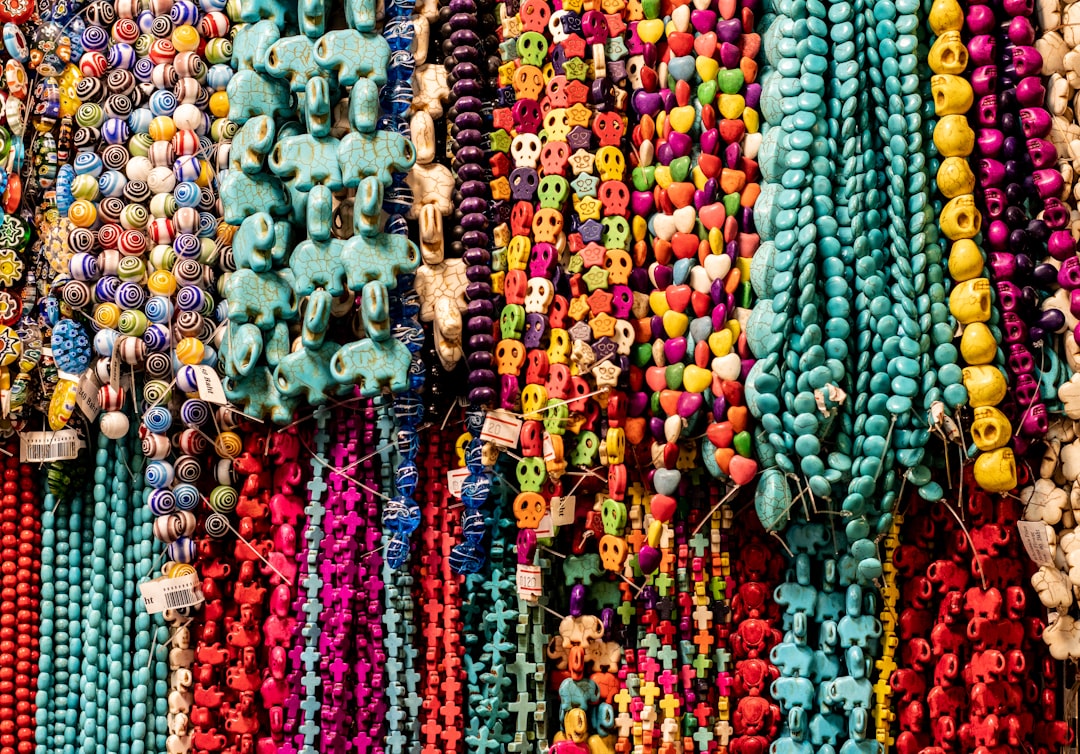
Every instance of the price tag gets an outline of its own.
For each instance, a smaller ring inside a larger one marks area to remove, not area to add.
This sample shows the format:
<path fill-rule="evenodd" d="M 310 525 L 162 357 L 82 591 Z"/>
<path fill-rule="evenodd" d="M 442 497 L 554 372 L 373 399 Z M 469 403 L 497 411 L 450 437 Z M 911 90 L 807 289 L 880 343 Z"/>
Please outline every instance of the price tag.
<path fill-rule="evenodd" d="M 215 369 L 205 365 L 194 365 L 193 368 L 197 375 L 198 397 L 205 401 L 219 405 L 226 405 L 228 401 L 220 378 Z"/>
<path fill-rule="evenodd" d="M 1054 558 L 1046 534 L 1045 524 L 1041 522 L 1018 521 L 1017 525 L 1023 545 L 1030 559 L 1037 565 L 1041 566 L 1054 564 Z"/>
<path fill-rule="evenodd" d="M 550 502 L 550 513 L 553 525 L 560 527 L 572 525 L 575 521 L 576 497 L 572 495 L 563 497 L 553 497 Z"/>
<path fill-rule="evenodd" d="M 549 433 L 545 432 L 543 435 L 543 457 L 546 462 L 552 462 L 556 461 L 556 456 L 552 440 Z"/>
<path fill-rule="evenodd" d="M 516 571 L 516 584 L 519 597 L 527 601 L 534 602 L 542 595 L 542 572 L 539 566 L 531 565 L 522 565 L 518 564 Z"/>
<path fill-rule="evenodd" d="M 88 419 L 92 422 L 97 418 L 101 410 L 98 395 L 100 387 L 92 370 L 87 370 L 78 381 L 76 397 L 78 407 Z"/>
<path fill-rule="evenodd" d="M 79 451 L 84 445 L 75 429 L 65 429 L 57 432 L 24 432 L 20 434 L 20 461 L 24 463 L 42 463 L 74 459 L 78 457 Z"/>
<path fill-rule="evenodd" d="M 447 471 L 447 484 L 450 495 L 460 500 L 462 487 L 466 479 L 471 475 L 467 468 L 460 468 Z"/>
<path fill-rule="evenodd" d="M 484 442 L 491 442 L 507 448 L 513 448 L 517 446 L 521 428 L 523 423 L 521 419 L 503 410 L 495 410 L 487 412 L 481 432 L 480 439 Z"/>
<path fill-rule="evenodd" d="M 148 614 L 160 613 L 167 609 L 178 609 L 198 605 L 204 601 L 197 575 L 193 574 L 173 578 L 161 578 L 139 584 L 139 589 Z"/>
<path fill-rule="evenodd" d="M 120 355 L 121 346 L 128 336 L 119 336 L 114 343 L 112 354 L 109 359 L 109 384 L 115 388 L 119 388 L 122 364 Z"/>
<path fill-rule="evenodd" d="M 535 534 L 538 539 L 544 539 L 554 537 L 554 530 L 551 511 L 549 509 L 541 518 L 535 530 Z"/>

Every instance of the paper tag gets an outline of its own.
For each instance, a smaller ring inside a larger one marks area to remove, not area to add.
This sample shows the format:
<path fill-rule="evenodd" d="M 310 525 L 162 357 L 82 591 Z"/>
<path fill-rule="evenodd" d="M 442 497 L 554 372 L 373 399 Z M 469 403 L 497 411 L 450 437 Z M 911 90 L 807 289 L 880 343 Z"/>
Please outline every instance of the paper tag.
<path fill-rule="evenodd" d="M 1037 565 L 1041 566 L 1054 564 L 1053 554 L 1046 536 L 1045 524 L 1041 522 L 1018 521 L 1017 525 L 1023 545 L 1030 559 Z"/>
<path fill-rule="evenodd" d="M 535 534 L 538 539 L 545 539 L 553 537 L 555 533 L 553 523 L 551 511 L 549 509 L 539 521 L 535 530 Z"/>
<path fill-rule="evenodd" d="M 87 370 L 77 382 L 76 402 L 79 408 L 89 421 L 94 422 L 102 410 L 98 398 L 99 386 L 92 370 Z"/>
<path fill-rule="evenodd" d="M 563 497 L 552 497 L 549 508 L 553 525 L 559 527 L 572 525 L 575 521 L 576 497 L 572 495 Z"/>
<path fill-rule="evenodd" d="M 503 410 L 495 410 L 487 412 L 480 436 L 481 441 L 490 442 L 509 448 L 513 448 L 517 446 L 522 424 L 522 420 Z"/>
<path fill-rule="evenodd" d="M 24 463 L 40 463 L 74 459 L 78 457 L 79 450 L 84 446 L 75 429 L 65 429 L 57 432 L 24 432 L 20 434 L 20 461 Z"/>
<path fill-rule="evenodd" d="M 543 457 L 546 462 L 552 462 L 556 461 L 556 455 L 554 449 L 553 442 L 549 433 L 545 432 L 543 435 Z"/>
<path fill-rule="evenodd" d="M 196 365 L 192 367 L 196 372 L 199 398 L 210 403 L 224 405 L 228 403 L 220 377 L 212 366 Z"/>
<path fill-rule="evenodd" d="M 519 597 L 531 602 L 535 601 L 542 595 L 542 572 L 539 566 L 533 565 L 524 565 L 518 564 L 516 571 L 516 584 Z"/>
<path fill-rule="evenodd" d="M 120 380 L 122 361 L 119 354 L 123 343 L 127 336 L 119 336 L 114 343 L 112 353 L 109 359 L 109 385 L 115 388 L 120 388 Z"/>
<path fill-rule="evenodd" d="M 462 487 L 466 479 L 471 475 L 467 468 L 460 468 L 447 471 L 447 484 L 450 495 L 457 499 L 461 498 Z"/>
<path fill-rule="evenodd" d="M 161 578 L 139 584 L 139 589 L 148 614 L 160 613 L 167 609 L 177 609 L 194 606 L 202 603 L 204 599 L 196 573 L 173 578 Z"/>

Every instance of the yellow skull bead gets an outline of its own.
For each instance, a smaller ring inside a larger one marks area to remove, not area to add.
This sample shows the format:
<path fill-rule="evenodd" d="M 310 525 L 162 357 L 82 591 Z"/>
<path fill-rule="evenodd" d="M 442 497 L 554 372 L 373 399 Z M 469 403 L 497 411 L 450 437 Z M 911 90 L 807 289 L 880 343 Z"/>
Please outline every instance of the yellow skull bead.
<path fill-rule="evenodd" d="M 968 325 L 975 322 L 987 322 L 991 315 L 991 289 L 989 281 L 983 277 L 963 282 L 956 286 L 950 294 L 949 304 L 951 312 L 961 325 Z"/>
<path fill-rule="evenodd" d="M 973 408 L 998 405 L 1004 398 L 1007 391 L 1007 385 L 1001 370 L 994 366 L 986 365 L 984 366 L 970 366 L 964 369 L 962 378 L 969 397 L 969 403 Z"/>
<path fill-rule="evenodd" d="M 955 242 L 950 249 L 948 262 L 950 276 L 957 282 L 963 282 L 980 277 L 983 273 L 985 265 L 983 256 L 975 242 L 970 239 L 962 239 Z"/>
<path fill-rule="evenodd" d="M 972 86 L 962 77 L 949 74 L 942 74 L 931 77 L 931 90 L 934 101 L 936 114 L 940 116 L 965 114 L 971 107 L 974 99 Z"/>
<path fill-rule="evenodd" d="M 997 408 L 990 406 L 984 406 L 975 409 L 971 432 L 973 441 L 978 449 L 985 452 L 1004 447 L 1012 437 L 1012 426 L 1007 417 Z"/>
<path fill-rule="evenodd" d="M 989 492 L 1003 493 L 1017 487 L 1017 478 L 1015 458 L 1012 450 L 1004 447 L 981 455 L 975 460 L 974 475 L 976 481 L 981 488 Z"/>
<path fill-rule="evenodd" d="M 950 31 L 958 32 L 963 28 L 964 20 L 964 12 L 958 0 L 934 0 L 929 16 L 930 26 L 935 35 L 940 35 Z"/>
<path fill-rule="evenodd" d="M 966 158 L 953 156 L 943 160 L 937 172 L 937 185 L 939 190 L 946 198 L 951 199 L 964 194 L 972 194 L 975 186 L 975 176 Z"/>
<path fill-rule="evenodd" d="M 935 127 L 933 137 L 934 143 L 942 157 L 950 157 L 954 156 L 965 157 L 969 156 L 974 149 L 975 135 L 966 118 L 961 115 L 949 115 L 942 118 Z"/>
<path fill-rule="evenodd" d="M 968 65 L 969 55 L 967 48 L 963 45 L 959 31 L 948 31 L 937 38 L 928 55 L 928 64 L 933 72 L 939 74 L 962 74 Z"/>
<path fill-rule="evenodd" d="M 965 362 L 971 365 L 982 365 L 992 363 L 997 351 L 997 345 L 991 332 L 987 326 L 981 322 L 976 322 L 965 327 L 961 340 L 960 350 Z"/>
<path fill-rule="evenodd" d="M 950 200 L 941 211 L 939 222 L 942 232 L 951 240 L 967 239 L 972 238 L 978 234 L 981 228 L 981 215 L 975 205 L 973 195 L 961 195 Z"/>

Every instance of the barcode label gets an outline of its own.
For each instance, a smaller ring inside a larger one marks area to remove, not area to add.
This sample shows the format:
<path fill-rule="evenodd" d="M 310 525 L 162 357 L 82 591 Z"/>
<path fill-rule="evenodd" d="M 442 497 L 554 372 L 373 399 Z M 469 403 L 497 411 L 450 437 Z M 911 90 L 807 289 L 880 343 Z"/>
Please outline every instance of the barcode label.
<path fill-rule="evenodd" d="M 196 574 L 190 574 L 174 578 L 161 578 L 139 584 L 139 589 L 148 613 L 153 614 L 160 613 L 167 609 L 180 609 L 201 604 L 204 600 Z"/>
<path fill-rule="evenodd" d="M 20 435 L 20 461 L 24 463 L 42 463 L 73 459 L 77 458 L 79 451 L 83 445 L 76 430 L 72 429 L 66 429 L 56 432 L 25 432 Z"/>

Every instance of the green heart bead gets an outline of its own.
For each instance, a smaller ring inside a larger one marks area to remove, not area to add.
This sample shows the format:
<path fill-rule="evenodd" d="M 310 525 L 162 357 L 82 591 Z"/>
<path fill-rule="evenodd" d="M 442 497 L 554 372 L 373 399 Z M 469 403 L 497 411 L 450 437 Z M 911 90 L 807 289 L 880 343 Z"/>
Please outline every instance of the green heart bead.
<path fill-rule="evenodd" d="M 736 452 L 741 456 L 749 458 L 752 452 L 752 437 L 748 431 L 742 431 L 735 435 L 733 439 L 733 446 Z"/>
<path fill-rule="evenodd" d="M 668 389 L 675 390 L 681 389 L 683 380 L 683 374 L 685 370 L 685 366 L 681 363 L 668 365 L 665 369 L 665 378 Z"/>
<path fill-rule="evenodd" d="M 738 213 L 740 201 L 740 195 L 736 193 L 725 194 L 722 200 L 728 217 L 734 216 Z"/>
<path fill-rule="evenodd" d="M 653 415 L 660 415 L 661 410 L 660 401 L 660 392 L 653 392 L 650 397 L 650 410 Z"/>
<path fill-rule="evenodd" d="M 688 155 L 672 160 L 669 166 L 672 178 L 676 182 L 682 182 L 686 180 L 691 168 L 691 159 Z"/>
<path fill-rule="evenodd" d="M 635 346 L 632 352 L 632 360 L 635 365 L 643 369 L 650 364 L 652 360 L 652 346 L 648 343 L 640 343 Z"/>
<path fill-rule="evenodd" d="M 655 19 L 661 17 L 662 3 L 658 0 L 643 0 L 642 5 L 643 16 L 644 15 L 646 19 Z"/>
<path fill-rule="evenodd" d="M 697 89 L 697 99 L 704 104 L 711 104 L 715 99 L 717 92 L 717 81 L 711 80 L 700 83 Z"/>
<path fill-rule="evenodd" d="M 728 94 L 738 94 L 741 90 L 745 82 L 745 78 L 741 70 L 737 69 L 721 69 L 718 73 L 716 80 L 722 92 Z"/>
<path fill-rule="evenodd" d="M 646 167 L 636 167 L 632 172 L 632 179 L 636 190 L 641 191 L 650 191 L 655 184 L 655 166 L 651 165 Z"/>

